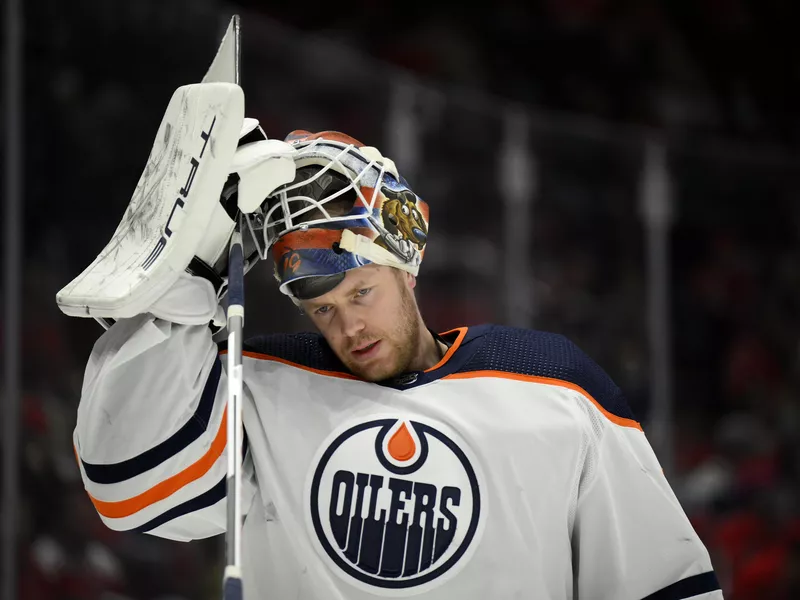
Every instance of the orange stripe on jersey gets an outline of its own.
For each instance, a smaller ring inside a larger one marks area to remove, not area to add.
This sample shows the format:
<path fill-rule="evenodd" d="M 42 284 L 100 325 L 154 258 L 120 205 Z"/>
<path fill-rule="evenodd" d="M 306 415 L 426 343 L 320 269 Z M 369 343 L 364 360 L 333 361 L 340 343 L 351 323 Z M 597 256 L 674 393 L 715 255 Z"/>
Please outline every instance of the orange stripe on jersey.
<path fill-rule="evenodd" d="M 641 424 L 634 420 L 617 416 L 609 412 L 588 393 L 581 387 L 573 383 L 567 381 L 551 378 L 489 370 L 478 371 L 450 374 L 442 378 L 445 379 L 462 379 L 490 377 L 560 386 L 580 393 L 589 399 L 608 420 L 618 425 L 642 430 Z"/>
<path fill-rule="evenodd" d="M 446 364 L 459 348 L 467 332 L 468 328 L 466 327 L 451 329 L 439 335 L 443 337 L 457 331 L 460 332 L 454 343 L 453 343 L 439 362 L 433 366 L 425 370 L 424 372 L 429 372 L 439 368 Z"/>
<path fill-rule="evenodd" d="M 276 356 L 248 351 L 243 351 L 243 355 L 251 358 L 276 362 L 325 376 L 362 381 L 364 380 L 349 373 L 336 371 L 330 371 L 318 369 L 298 364 Z M 442 358 L 437 364 L 424 371 L 427 372 L 435 370 L 446 364 L 459 348 L 468 330 L 467 326 L 450 330 L 439 335 L 445 336 L 458 331 L 459 333 L 455 341 Z M 220 356 L 227 354 L 227 348 L 219 353 Z"/>
<path fill-rule="evenodd" d="M 307 371 L 322 375 L 327 376 L 345 379 L 362 381 L 361 379 L 351 374 L 343 372 L 321 370 L 295 363 L 279 357 L 250 351 L 243 351 L 242 355 L 255 359 L 276 362 Z M 223 350 L 218 354 L 223 355 L 227 354 L 228 350 Z"/>
<path fill-rule="evenodd" d="M 204 476 L 224 452 L 227 439 L 227 410 L 223 416 L 219 429 L 209 449 L 201 458 L 178 473 L 159 483 L 141 494 L 125 500 L 110 502 L 100 500 L 89 494 L 90 498 L 99 514 L 108 518 L 122 518 L 130 516 L 155 503 L 168 497 L 180 489 Z"/>

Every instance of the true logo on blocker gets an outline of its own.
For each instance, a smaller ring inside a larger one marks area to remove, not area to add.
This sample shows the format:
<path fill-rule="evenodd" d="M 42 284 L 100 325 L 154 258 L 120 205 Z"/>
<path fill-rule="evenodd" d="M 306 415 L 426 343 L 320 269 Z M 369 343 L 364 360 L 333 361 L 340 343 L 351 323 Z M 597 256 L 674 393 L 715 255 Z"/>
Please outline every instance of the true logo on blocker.
<path fill-rule="evenodd" d="M 385 418 L 360 423 L 349 427 L 325 443 L 309 484 L 310 523 L 323 551 L 335 564 L 333 570 L 346 579 L 351 578 L 374 589 L 422 591 L 418 586 L 432 587 L 439 584 L 464 566 L 480 532 L 482 505 L 478 475 L 463 446 L 442 431 L 443 427 L 415 420 Z"/>

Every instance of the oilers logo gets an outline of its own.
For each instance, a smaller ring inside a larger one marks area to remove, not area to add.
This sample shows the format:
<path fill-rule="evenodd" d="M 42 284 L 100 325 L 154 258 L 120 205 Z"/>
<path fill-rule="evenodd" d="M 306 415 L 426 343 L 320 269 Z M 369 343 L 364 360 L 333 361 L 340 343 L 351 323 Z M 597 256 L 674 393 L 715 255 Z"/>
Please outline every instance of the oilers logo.
<path fill-rule="evenodd" d="M 309 525 L 322 553 L 334 563 L 333 570 L 345 580 L 374 594 L 398 596 L 415 594 L 439 585 L 464 567 L 476 545 L 482 528 L 486 502 L 481 496 L 480 473 L 465 444 L 438 424 L 394 417 L 359 422 L 334 433 L 321 448 L 308 482 Z"/>

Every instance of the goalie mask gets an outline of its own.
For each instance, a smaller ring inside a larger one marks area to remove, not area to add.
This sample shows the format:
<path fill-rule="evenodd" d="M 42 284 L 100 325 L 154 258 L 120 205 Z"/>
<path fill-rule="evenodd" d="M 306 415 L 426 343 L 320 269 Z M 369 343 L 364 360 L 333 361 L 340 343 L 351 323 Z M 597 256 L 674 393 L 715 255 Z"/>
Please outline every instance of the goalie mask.
<path fill-rule="evenodd" d="M 372 263 L 395 267 L 416 275 L 423 257 L 428 233 L 428 205 L 413 193 L 390 159 L 383 157 L 376 148 L 365 146 L 347 135 L 330 131 L 315 134 L 305 131 L 294 131 L 285 140 L 295 148 L 296 177 L 292 183 L 282 186 L 269 196 L 259 211 L 248 219 L 252 232 L 253 222 L 261 230 L 265 249 L 271 249 L 274 262 L 274 273 L 282 292 L 297 300 L 313 298 L 328 292 L 343 280 L 347 271 Z"/>

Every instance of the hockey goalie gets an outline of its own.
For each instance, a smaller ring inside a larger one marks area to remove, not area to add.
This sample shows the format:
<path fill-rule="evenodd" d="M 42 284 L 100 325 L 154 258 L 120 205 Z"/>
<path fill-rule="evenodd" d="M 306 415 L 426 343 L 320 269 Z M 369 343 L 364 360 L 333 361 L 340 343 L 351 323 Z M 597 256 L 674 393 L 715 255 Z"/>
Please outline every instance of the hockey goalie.
<path fill-rule="evenodd" d="M 93 263 L 58 294 L 57 302 L 66 315 L 95 317 L 107 327 L 94 346 L 86 368 L 73 443 L 89 499 L 107 527 L 184 542 L 225 533 L 232 501 L 241 515 L 241 572 L 245 597 L 281 600 L 363 600 L 386 597 L 458 600 L 721 600 L 722 594 L 707 551 L 683 511 L 622 391 L 591 358 L 560 334 L 488 324 L 466 325 L 442 333 L 428 328 L 414 294 L 433 225 L 428 205 L 380 151 L 338 131 L 297 131 L 269 140 L 255 121 L 244 117 L 244 94 L 239 84 L 209 76 L 204 82 L 180 87 L 170 102 L 139 183 L 115 235 Z M 229 258 L 233 238 L 240 240 L 245 274 L 257 260 L 272 259 L 277 286 L 307 317 L 309 333 L 252 335 L 243 346 L 241 364 L 231 371 L 228 345 L 217 346 L 213 335 L 227 324 L 222 302 L 233 283 Z M 229 448 L 229 378 L 241 378 L 242 454 Z M 226 484 L 231 463 L 241 465 L 241 483 L 233 499 Z"/>

